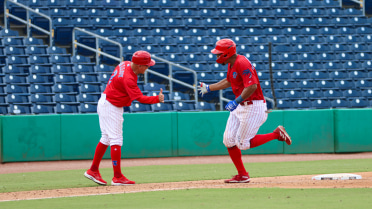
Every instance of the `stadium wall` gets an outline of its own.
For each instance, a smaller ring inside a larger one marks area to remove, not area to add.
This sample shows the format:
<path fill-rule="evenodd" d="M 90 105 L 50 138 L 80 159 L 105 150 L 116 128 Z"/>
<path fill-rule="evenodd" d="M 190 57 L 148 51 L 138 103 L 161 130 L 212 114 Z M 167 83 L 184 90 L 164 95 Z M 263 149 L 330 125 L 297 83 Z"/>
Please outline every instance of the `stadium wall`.
<path fill-rule="evenodd" d="M 222 138 L 229 112 L 225 111 L 217 112 L 172 112 L 124 114 L 124 143 L 122 151 L 122 158 L 136 158 L 159 157 L 218 155 L 226 155 L 227 151 L 222 142 Z M 0 159 L 1 163 L 8 162 L 67 160 L 93 159 L 95 148 L 100 138 L 100 131 L 97 114 L 55 114 L 51 115 L 17 115 L 0 117 Z M 281 142 L 273 141 L 254 149 L 243 151 L 243 154 L 277 154 L 318 153 L 365 152 L 372 152 L 372 109 L 339 109 L 335 110 L 278 110 L 270 113 L 267 122 L 259 129 L 259 134 L 271 132 L 280 124 L 284 125 L 293 139 L 293 144 L 288 146 Z M 110 159 L 109 149 L 103 158 Z"/>

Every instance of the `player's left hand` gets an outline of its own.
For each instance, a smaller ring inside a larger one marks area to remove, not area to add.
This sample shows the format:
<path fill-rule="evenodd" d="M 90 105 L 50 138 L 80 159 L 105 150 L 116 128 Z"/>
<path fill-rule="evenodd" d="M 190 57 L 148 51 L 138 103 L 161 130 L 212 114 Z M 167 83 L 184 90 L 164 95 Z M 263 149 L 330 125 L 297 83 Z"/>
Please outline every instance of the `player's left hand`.
<path fill-rule="evenodd" d="M 239 104 L 234 100 L 232 101 L 230 101 L 225 107 L 225 109 L 231 112 L 235 110 Z"/>
<path fill-rule="evenodd" d="M 159 102 L 164 103 L 164 96 L 162 92 L 163 92 L 163 90 L 161 87 L 160 92 L 158 96 L 159 96 Z"/>

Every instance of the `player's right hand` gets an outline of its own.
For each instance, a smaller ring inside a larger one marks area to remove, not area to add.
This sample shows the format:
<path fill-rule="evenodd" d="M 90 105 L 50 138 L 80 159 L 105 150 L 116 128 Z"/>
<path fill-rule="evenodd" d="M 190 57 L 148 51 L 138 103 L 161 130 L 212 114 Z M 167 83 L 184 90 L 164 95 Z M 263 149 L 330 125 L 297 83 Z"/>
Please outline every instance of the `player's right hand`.
<path fill-rule="evenodd" d="M 209 85 L 208 85 L 203 82 L 199 82 L 200 85 L 198 87 L 199 95 L 200 93 L 203 98 L 203 95 L 209 92 L 210 92 L 210 90 Z"/>
<path fill-rule="evenodd" d="M 164 96 L 162 92 L 163 92 L 163 90 L 161 87 L 160 91 L 159 96 L 158 94 L 159 100 L 160 103 L 164 103 Z"/>

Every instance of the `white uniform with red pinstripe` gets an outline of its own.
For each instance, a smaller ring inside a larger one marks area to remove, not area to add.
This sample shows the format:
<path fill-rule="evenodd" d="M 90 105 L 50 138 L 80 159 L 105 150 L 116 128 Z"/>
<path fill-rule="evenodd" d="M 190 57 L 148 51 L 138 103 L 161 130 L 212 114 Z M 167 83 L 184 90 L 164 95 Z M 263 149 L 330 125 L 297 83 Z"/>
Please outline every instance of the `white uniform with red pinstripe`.
<path fill-rule="evenodd" d="M 249 86 L 255 84 L 257 85 L 257 89 L 251 96 L 241 103 L 238 106 L 234 111 L 230 112 L 230 116 L 229 116 L 224 134 L 223 144 L 227 147 L 237 146 L 240 150 L 245 150 L 250 148 L 250 140 L 255 137 L 259 129 L 266 120 L 267 118 L 267 107 L 256 71 L 254 67 L 246 57 L 239 54 L 233 66 L 228 65 L 227 80 L 231 83 L 231 87 L 235 96 L 239 97 L 244 89 Z"/>
<path fill-rule="evenodd" d="M 101 137 L 100 142 L 105 145 L 117 145 L 122 146 L 123 142 L 123 128 L 122 130 L 124 120 L 123 115 L 123 108 L 121 107 L 117 107 L 113 105 L 107 100 L 106 99 L 106 94 L 102 94 L 100 99 L 98 103 L 97 112 L 99 116 L 99 120 L 101 132 Z"/>
<path fill-rule="evenodd" d="M 259 129 L 262 125 L 267 119 L 268 114 L 266 113 L 267 107 L 266 103 L 262 100 L 254 100 L 253 104 L 247 105 L 239 105 L 235 110 L 231 112 L 227 122 L 225 131 L 224 133 L 223 142 L 226 147 L 230 147 L 237 146 L 240 150 L 245 150 L 250 148 L 250 140 L 255 137 Z"/>

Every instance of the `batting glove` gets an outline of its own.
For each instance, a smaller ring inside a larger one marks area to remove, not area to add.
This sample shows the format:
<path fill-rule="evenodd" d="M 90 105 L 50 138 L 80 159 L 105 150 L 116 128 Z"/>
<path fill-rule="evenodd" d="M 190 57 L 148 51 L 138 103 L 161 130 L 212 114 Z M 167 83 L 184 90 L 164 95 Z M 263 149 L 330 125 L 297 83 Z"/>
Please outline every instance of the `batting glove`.
<path fill-rule="evenodd" d="M 225 107 L 225 109 L 231 112 L 235 110 L 239 104 L 234 100 L 232 101 L 230 101 Z"/>
<path fill-rule="evenodd" d="M 198 87 L 199 92 L 203 98 L 203 95 L 209 92 L 210 92 L 210 90 L 209 85 L 206 84 L 202 82 L 199 82 L 200 85 Z"/>

